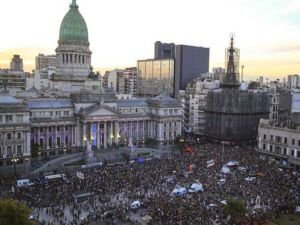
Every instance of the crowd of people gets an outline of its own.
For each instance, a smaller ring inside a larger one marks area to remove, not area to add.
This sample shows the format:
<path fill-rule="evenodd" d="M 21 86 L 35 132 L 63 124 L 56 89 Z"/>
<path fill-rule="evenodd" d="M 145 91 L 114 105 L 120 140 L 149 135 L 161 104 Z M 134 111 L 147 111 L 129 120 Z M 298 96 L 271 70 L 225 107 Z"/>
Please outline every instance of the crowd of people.
<path fill-rule="evenodd" d="M 101 224 L 125 224 L 130 220 L 138 225 L 140 220 L 132 218 L 141 218 L 146 215 L 152 217 L 151 224 L 176 225 L 209 224 L 228 224 L 228 218 L 222 213 L 226 201 L 232 198 L 244 202 L 248 211 L 247 217 L 249 222 L 253 219 L 265 220 L 277 214 L 293 213 L 296 207 L 300 205 L 300 184 L 298 174 L 292 171 L 279 168 L 276 164 L 270 164 L 259 159 L 257 152 L 252 148 L 225 147 L 224 153 L 222 153 L 222 146 L 215 144 L 203 144 L 199 145 L 193 144 L 191 152 L 175 152 L 161 157 L 143 161 L 129 161 L 112 166 L 106 165 L 94 168 L 64 171 L 67 179 L 51 182 L 41 182 L 29 187 L 16 188 L 12 191 L 12 185 L 3 180 L 0 185 L 2 197 L 9 197 L 24 202 L 33 209 L 42 224 L 49 225 L 63 224 L 70 225 Z M 194 182 L 203 184 L 204 192 L 190 193 L 178 196 L 172 194 L 173 189 L 177 186 L 189 188 Z M 91 193 L 84 203 L 78 203 L 74 198 L 75 193 Z M 235 167 L 230 167 L 230 171 L 222 172 L 221 168 L 229 161 L 235 161 L 242 170 Z M 139 201 L 142 205 L 132 210 L 130 204 L 135 201 Z M 77 172 L 82 172 L 85 178 L 79 178 Z M 254 179 L 247 179 L 250 175 Z"/>

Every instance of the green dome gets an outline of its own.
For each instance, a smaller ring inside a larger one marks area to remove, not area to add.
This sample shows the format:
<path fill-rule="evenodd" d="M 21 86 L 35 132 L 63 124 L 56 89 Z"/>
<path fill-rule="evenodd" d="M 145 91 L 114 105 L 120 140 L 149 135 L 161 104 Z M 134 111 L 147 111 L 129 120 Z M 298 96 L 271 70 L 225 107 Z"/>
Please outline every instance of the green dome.
<path fill-rule="evenodd" d="M 74 42 L 85 43 L 89 43 L 88 38 L 88 31 L 87 26 L 83 17 L 80 13 L 76 4 L 76 0 L 73 0 L 73 2 L 70 6 L 70 8 L 68 12 L 65 16 L 61 24 L 60 29 L 59 42 Z"/>

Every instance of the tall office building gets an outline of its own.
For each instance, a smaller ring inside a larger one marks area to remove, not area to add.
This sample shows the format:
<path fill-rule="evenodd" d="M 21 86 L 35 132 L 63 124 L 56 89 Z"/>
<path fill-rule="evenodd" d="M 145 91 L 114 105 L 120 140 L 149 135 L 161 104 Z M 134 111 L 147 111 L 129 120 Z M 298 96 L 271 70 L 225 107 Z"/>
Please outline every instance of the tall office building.
<path fill-rule="evenodd" d="M 159 95 L 162 91 L 171 96 L 175 95 L 174 94 L 174 59 L 150 59 L 146 60 L 138 60 L 137 91 L 137 95 L 145 97 L 151 97 Z"/>
<path fill-rule="evenodd" d="M 155 43 L 155 49 L 154 58 L 157 59 L 175 58 L 175 47 L 176 47 L 174 43 L 163 43 L 159 41 L 158 41 L 156 42 Z"/>
<path fill-rule="evenodd" d="M 36 58 L 36 70 L 48 70 L 49 68 L 54 69 L 56 66 L 56 55 L 49 55 L 39 54 Z"/>
<path fill-rule="evenodd" d="M 180 90 L 184 90 L 187 84 L 197 78 L 200 74 L 209 72 L 209 48 L 198 47 L 194 46 L 180 45 L 176 45 L 175 66 L 175 75 L 174 80 L 175 84 L 174 91 L 176 97 L 179 91 Z"/>
<path fill-rule="evenodd" d="M 19 56 L 21 55 L 14 55 L 10 64 L 10 70 L 15 71 L 23 71 L 23 59 Z"/>

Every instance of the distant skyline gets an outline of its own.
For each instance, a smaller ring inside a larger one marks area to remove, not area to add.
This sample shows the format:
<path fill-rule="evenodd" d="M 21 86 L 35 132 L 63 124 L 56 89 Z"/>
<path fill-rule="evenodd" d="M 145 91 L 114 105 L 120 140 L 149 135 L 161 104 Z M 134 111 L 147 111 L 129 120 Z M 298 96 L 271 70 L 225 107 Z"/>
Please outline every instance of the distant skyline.
<path fill-rule="evenodd" d="M 136 66 L 136 61 L 142 59 L 153 58 L 155 41 L 169 42 L 206 47 L 210 47 L 210 68 L 217 67 L 224 67 L 225 49 L 229 44 L 230 33 L 235 33 L 236 45 L 241 51 L 240 65 L 245 65 L 244 77 L 253 79 L 261 75 L 272 79 L 285 77 L 289 74 L 295 74 L 300 73 L 300 0 L 212 0 L 208 1 L 200 0 L 165 0 L 161 1 L 157 0 L 76 0 L 80 11 L 86 21 L 89 32 L 90 49 L 93 51 L 92 64 L 95 70 L 100 70 Z M 2 10 L 0 16 L 1 25 L 0 46 L 0 68 L 7 68 L 14 54 L 20 54 L 24 61 L 25 71 L 31 71 L 35 65 L 35 57 L 39 53 L 54 54 L 58 39 L 60 24 L 69 7 L 71 0 L 29 0 L 23 1 L 17 0 L 3 1 L 1 5 Z"/>

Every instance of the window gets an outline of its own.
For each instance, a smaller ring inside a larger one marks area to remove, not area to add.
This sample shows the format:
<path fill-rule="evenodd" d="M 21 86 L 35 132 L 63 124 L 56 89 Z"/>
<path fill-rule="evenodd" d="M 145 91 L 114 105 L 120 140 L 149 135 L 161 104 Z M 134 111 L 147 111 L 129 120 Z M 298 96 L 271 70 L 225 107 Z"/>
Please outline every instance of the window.
<path fill-rule="evenodd" d="M 292 139 L 292 145 L 295 145 L 295 139 Z"/>
<path fill-rule="evenodd" d="M 169 125 L 170 128 L 172 126 L 172 122 L 170 122 Z"/>
<path fill-rule="evenodd" d="M 274 151 L 273 150 L 273 146 L 271 144 L 270 146 L 270 152 Z"/>
<path fill-rule="evenodd" d="M 12 134 L 11 133 L 7 133 L 7 139 L 10 140 L 12 139 Z"/>
<path fill-rule="evenodd" d="M 263 150 L 265 150 L 266 146 L 267 145 L 263 144 Z"/>
<path fill-rule="evenodd" d="M 68 126 L 65 126 L 65 130 L 68 131 Z"/>
<path fill-rule="evenodd" d="M 165 122 L 164 125 L 165 129 L 167 125 L 166 124 Z"/>
<path fill-rule="evenodd" d="M 43 128 L 41 126 L 40 128 L 40 132 L 42 133 L 43 132 Z"/>
<path fill-rule="evenodd" d="M 270 138 L 271 141 L 273 141 L 273 135 L 271 135 Z"/>
<path fill-rule="evenodd" d="M 174 124 L 175 128 L 177 125 L 177 123 L 175 121 Z"/>
<path fill-rule="evenodd" d="M 22 134 L 21 133 L 17 133 L 17 138 L 20 139 L 22 138 Z"/>
<path fill-rule="evenodd" d="M 300 140 L 298 140 L 298 146 L 300 146 Z"/>
<path fill-rule="evenodd" d="M 12 115 L 6 115 L 6 122 L 12 122 L 13 120 L 13 119 Z"/>
<path fill-rule="evenodd" d="M 291 150 L 291 156 L 294 156 L 294 150 Z"/>
<path fill-rule="evenodd" d="M 0 115 L 0 123 L 4 122 L 3 121 L 3 116 Z"/>
<path fill-rule="evenodd" d="M 19 122 L 23 122 L 23 115 L 17 115 L 16 117 L 16 121 Z"/>
<path fill-rule="evenodd" d="M 9 157 L 13 156 L 12 147 L 13 146 L 7 146 L 7 155 L 11 156 Z"/>
<path fill-rule="evenodd" d="M 64 116 L 68 116 L 69 115 L 69 111 L 64 111 Z"/>
<path fill-rule="evenodd" d="M 137 107 L 135 110 L 136 114 L 138 111 Z"/>
<path fill-rule="evenodd" d="M 287 137 L 284 138 L 284 143 L 287 144 Z"/>
<path fill-rule="evenodd" d="M 60 126 L 58 126 L 57 129 L 57 131 L 60 131 Z"/>
<path fill-rule="evenodd" d="M 266 134 L 264 134 L 264 140 L 266 140 Z"/>
<path fill-rule="evenodd" d="M 300 151 L 297 152 L 297 157 L 300 158 Z"/>
<path fill-rule="evenodd" d="M 173 114 L 173 110 L 171 108 L 169 111 L 169 114 Z"/>
<path fill-rule="evenodd" d="M 175 130 L 174 132 L 174 138 L 178 137 L 177 136 L 177 134 Z"/>
<path fill-rule="evenodd" d="M 49 115 L 52 116 L 53 116 L 53 112 L 49 112 Z"/>
<path fill-rule="evenodd" d="M 19 145 L 17 147 L 17 155 L 21 155 L 22 153 L 22 147 L 23 146 Z"/>
<path fill-rule="evenodd" d="M 52 130 L 52 127 L 49 127 L 49 132 L 53 131 Z"/>
<path fill-rule="evenodd" d="M 287 150 L 288 149 L 284 148 L 284 155 L 287 155 Z"/>

